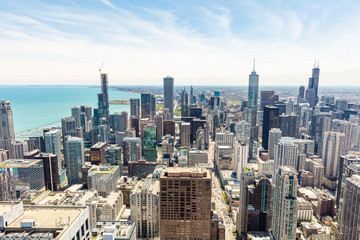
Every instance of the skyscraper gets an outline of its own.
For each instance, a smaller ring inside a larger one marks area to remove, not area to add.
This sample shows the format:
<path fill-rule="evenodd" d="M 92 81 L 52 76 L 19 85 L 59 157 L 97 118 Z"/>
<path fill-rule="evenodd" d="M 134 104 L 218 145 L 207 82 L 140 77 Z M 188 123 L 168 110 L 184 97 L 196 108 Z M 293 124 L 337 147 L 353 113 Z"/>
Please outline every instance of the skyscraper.
<path fill-rule="evenodd" d="M 82 166 L 83 168 L 85 162 L 84 153 L 84 146 L 83 139 L 75 137 L 66 137 L 64 142 L 65 148 L 65 152 L 64 154 L 67 168 L 67 172 L 69 185 L 76 184 L 82 184 Z"/>
<path fill-rule="evenodd" d="M 156 110 L 156 106 L 152 106 L 155 104 L 155 98 L 152 94 L 148 93 L 142 93 L 141 96 L 141 119 L 148 118 L 152 120 L 154 117 L 155 112 L 154 109 Z"/>
<path fill-rule="evenodd" d="M 256 123 L 257 123 L 257 115 L 258 95 L 259 80 L 259 76 L 255 71 L 255 59 L 254 61 L 254 66 L 253 70 L 249 76 L 248 96 L 247 117 L 247 122 L 249 122 L 251 126 L 250 137 L 252 141 L 257 141 L 258 139 L 258 127 Z"/>
<path fill-rule="evenodd" d="M 210 239 L 211 202 L 211 172 L 205 169 L 185 168 L 168 168 L 163 170 L 160 176 L 160 240 L 166 240 L 171 239 L 175 240 L 179 239 Z"/>
<path fill-rule="evenodd" d="M 35 159 L 38 159 L 42 160 L 44 172 L 44 176 L 45 186 L 47 190 L 54 191 L 59 191 L 60 189 L 60 182 L 58 164 L 57 156 L 55 154 L 49 153 L 40 153 L 39 155 L 35 156 Z"/>
<path fill-rule="evenodd" d="M 145 126 L 143 131 L 144 139 L 144 144 L 143 142 L 144 150 L 144 157 L 147 161 L 156 162 L 157 158 L 156 143 L 157 145 L 156 131 L 156 127 L 152 125 L 147 125 L 149 126 Z"/>
<path fill-rule="evenodd" d="M 189 115 L 189 98 L 188 94 L 185 89 L 183 89 L 181 95 L 181 117 L 188 117 Z"/>
<path fill-rule="evenodd" d="M 140 99 L 136 98 L 130 98 L 130 116 L 133 116 L 140 117 Z"/>
<path fill-rule="evenodd" d="M 98 104 L 99 118 L 105 117 L 107 120 L 109 116 L 109 108 L 108 89 L 108 75 L 103 73 L 100 75 L 101 79 L 101 93 L 98 94 Z"/>
<path fill-rule="evenodd" d="M 296 239 L 297 213 L 298 205 L 296 195 L 297 197 L 297 186 L 298 182 L 297 177 L 297 172 L 295 169 L 287 167 L 281 167 L 276 170 L 276 176 L 275 174 L 276 181 L 275 186 L 273 192 L 272 211 L 272 215 L 271 230 L 273 235 L 276 240 L 285 239 L 290 240 Z"/>
<path fill-rule="evenodd" d="M 79 106 L 75 106 L 71 108 L 71 115 L 74 119 L 75 117 L 76 123 L 76 127 L 80 127 L 81 125 L 81 121 L 80 117 L 81 109 Z"/>
<path fill-rule="evenodd" d="M 279 108 L 272 106 L 266 106 L 264 107 L 263 124 L 262 143 L 262 147 L 263 146 L 265 150 L 268 150 L 268 146 L 269 132 L 272 128 L 278 128 L 279 112 Z"/>
<path fill-rule="evenodd" d="M 181 146 L 190 146 L 190 138 L 191 124 L 187 122 L 181 122 L 180 130 L 180 134 Z"/>
<path fill-rule="evenodd" d="M 313 107 L 317 104 L 318 100 L 318 94 L 319 76 L 320 71 L 319 66 L 319 61 L 317 67 L 315 62 L 314 67 L 312 71 L 312 76 L 309 80 L 308 88 L 306 92 L 306 99 L 310 104 L 311 107 Z"/>
<path fill-rule="evenodd" d="M 1 100 L 0 105 L 0 149 L 10 150 L 9 151 L 11 154 L 11 144 L 15 139 L 14 126 L 13 121 L 13 117 L 11 108 L 10 103 L 9 101 Z"/>
<path fill-rule="evenodd" d="M 359 227 L 360 225 L 360 203 L 359 199 L 360 191 L 360 175 L 353 175 L 352 177 L 346 178 L 345 183 L 344 192 L 344 196 L 342 208 L 341 215 L 340 229 L 341 233 L 341 237 L 340 239 L 344 240 L 348 240 L 359 239 L 360 235 Z"/>
<path fill-rule="evenodd" d="M 261 91 L 260 109 L 260 111 L 264 111 L 264 107 L 268 105 L 271 106 L 272 106 L 274 102 L 279 100 L 279 95 L 275 95 L 275 93 L 272 89 L 272 91 Z"/>
<path fill-rule="evenodd" d="M 278 170 L 277 170 L 280 166 L 284 166 L 291 167 L 295 169 L 298 169 L 299 165 L 297 160 L 299 159 L 297 158 L 298 152 L 298 145 L 297 145 L 293 142 L 293 138 L 285 137 L 281 137 L 275 147 L 274 163 L 273 178 L 273 182 L 276 181 L 276 175 L 275 175 Z"/>
<path fill-rule="evenodd" d="M 58 130 L 56 128 L 45 133 L 45 140 L 46 152 L 49 153 L 55 154 L 57 156 L 58 164 L 58 168 L 59 170 L 62 169 L 62 164 L 61 147 L 60 134 Z"/>
<path fill-rule="evenodd" d="M 322 158 L 325 169 L 325 176 L 329 178 L 334 178 L 338 177 L 339 169 L 339 164 L 340 156 L 345 153 L 344 152 L 345 146 L 344 147 L 345 139 L 345 134 L 343 133 L 335 132 L 331 132 L 327 131 L 324 135 L 324 142 L 322 150 Z"/>
<path fill-rule="evenodd" d="M 168 76 L 163 79 L 164 97 L 164 108 L 168 108 L 170 112 L 171 118 L 172 119 L 173 119 L 174 111 L 174 78 Z"/>
<path fill-rule="evenodd" d="M 66 117 L 61 119 L 62 127 L 62 135 L 63 137 L 69 135 L 75 137 L 76 135 L 76 119 L 73 117 Z"/>
<path fill-rule="evenodd" d="M 269 132 L 268 152 L 268 158 L 272 160 L 274 159 L 275 151 L 276 144 L 277 144 L 279 140 L 282 136 L 282 131 L 278 128 L 272 128 Z"/>

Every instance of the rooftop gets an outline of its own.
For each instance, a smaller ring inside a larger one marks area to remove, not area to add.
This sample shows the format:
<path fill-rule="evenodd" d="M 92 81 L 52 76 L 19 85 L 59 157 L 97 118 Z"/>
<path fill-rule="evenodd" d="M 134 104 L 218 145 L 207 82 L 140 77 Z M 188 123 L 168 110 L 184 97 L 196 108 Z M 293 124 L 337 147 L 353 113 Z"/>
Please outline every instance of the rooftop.
<path fill-rule="evenodd" d="M 185 168 L 181 167 L 181 168 L 174 167 L 172 168 L 168 168 L 163 171 L 162 172 L 160 178 L 177 177 L 181 177 L 200 178 L 206 178 L 211 179 L 211 175 L 209 170 L 202 168 L 195 168 L 197 167 L 191 168 Z"/>
<path fill-rule="evenodd" d="M 133 221 L 99 221 L 95 222 L 91 229 L 91 231 L 92 239 L 101 240 L 103 239 L 103 235 L 111 235 L 121 239 L 130 239 L 135 229 L 135 222 Z"/>
<path fill-rule="evenodd" d="M 21 168 L 29 167 L 33 165 L 38 163 L 39 162 L 43 160 L 31 159 L 10 159 L 2 163 L 2 166 L 5 167 L 14 167 L 18 168 L 23 167 Z"/>
<path fill-rule="evenodd" d="M 95 149 L 103 148 L 106 147 L 107 143 L 105 142 L 97 142 L 97 143 L 92 146 L 91 146 L 90 150 Z"/>

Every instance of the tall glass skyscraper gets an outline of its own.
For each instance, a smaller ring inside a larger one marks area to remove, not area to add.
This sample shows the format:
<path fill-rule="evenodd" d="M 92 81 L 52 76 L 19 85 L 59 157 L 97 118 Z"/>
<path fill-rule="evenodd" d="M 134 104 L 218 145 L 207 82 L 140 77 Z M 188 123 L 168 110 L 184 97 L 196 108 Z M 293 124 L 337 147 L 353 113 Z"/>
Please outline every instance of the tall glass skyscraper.
<path fill-rule="evenodd" d="M 8 101 L 4 100 L 0 101 L 0 149 L 10 150 L 8 151 L 11 152 L 11 142 L 15 141 L 15 137 L 13 119 L 12 111 L 10 106 L 10 102 Z"/>
<path fill-rule="evenodd" d="M 46 152 L 49 153 L 55 154 L 57 156 L 58 164 L 58 168 L 59 170 L 62 169 L 62 165 L 61 160 L 62 162 L 61 154 L 61 150 L 60 133 L 56 128 L 55 130 L 51 130 L 45 133 L 45 142 Z"/>
<path fill-rule="evenodd" d="M 250 136 L 251 140 L 255 140 L 255 142 L 258 138 L 258 130 L 256 125 L 257 119 L 257 113 L 258 97 L 259 77 L 255 70 L 255 61 L 253 70 L 249 76 L 248 95 L 247 117 L 247 122 L 249 122 L 251 126 L 251 131 Z"/>
<path fill-rule="evenodd" d="M 67 137 L 66 136 L 64 145 L 65 153 L 64 152 L 66 162 L 68 179 L 69 185 L 76 184 L 81 184 L 82 182 L 82 166 L 83 168 L 85 162 L 84 153 L 84 146 L 83 139 L 75 137 Z"/>
<path fill-rule="evenodd" d="M 100 117 L 98 118 L 105 117 L 107 120 L 109 116 L 109 109 L 108 90 L 108 75 L 106 74 L 101 74 L 101 93 L 98 94 L 98 107 L 100 115 Z"/>
<path fill-rule="evenodd" d="M 171 116 L 171 119 L 173 119 L 174 111 L 174 78 L 168 76 L 163 79 L 164 97 L 164 108 L 168 108 Z"/>

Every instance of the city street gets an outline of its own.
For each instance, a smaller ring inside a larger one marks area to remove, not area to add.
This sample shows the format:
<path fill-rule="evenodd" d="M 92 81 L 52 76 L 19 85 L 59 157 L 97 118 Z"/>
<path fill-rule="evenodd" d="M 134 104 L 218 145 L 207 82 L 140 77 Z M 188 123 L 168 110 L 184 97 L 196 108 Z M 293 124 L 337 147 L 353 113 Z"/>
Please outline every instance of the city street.
<path fill-rule="evenodd" d="M 222 194 L 224 192 L 221 188 L 220 181 L 216 175 L 214 171 L 215 171 L 214 162 L 213 160 L 214 142 L 210 142 L 208 151 L 209 157 L 209 163 L 211 167 L 212 165 L 212 202 L 216 203 L 215 204 L 217 214 L 222 217 L 225 228 L 225 238 L 226 240 L 231 239 L 235 239 L 233 232 L 233 229 L 235 226 L 232 221 L 232 220 L 228 215 L 226 211 L 227 207 L 227 205 L 224 201 Z"/>

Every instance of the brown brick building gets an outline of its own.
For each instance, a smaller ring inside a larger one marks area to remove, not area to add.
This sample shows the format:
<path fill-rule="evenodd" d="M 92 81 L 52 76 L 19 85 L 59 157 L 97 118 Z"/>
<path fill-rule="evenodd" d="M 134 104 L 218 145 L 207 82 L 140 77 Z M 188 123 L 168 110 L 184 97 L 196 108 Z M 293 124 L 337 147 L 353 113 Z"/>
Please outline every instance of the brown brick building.
<path fill-rule="evenodd" d="M 198 168 L 167 168 L 161 173 L 160 180 L 160 240 L 193 239 L 206 239 L 210 240 L 211 216 L 211 174 L 209 170 Z"/>

